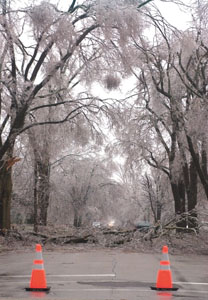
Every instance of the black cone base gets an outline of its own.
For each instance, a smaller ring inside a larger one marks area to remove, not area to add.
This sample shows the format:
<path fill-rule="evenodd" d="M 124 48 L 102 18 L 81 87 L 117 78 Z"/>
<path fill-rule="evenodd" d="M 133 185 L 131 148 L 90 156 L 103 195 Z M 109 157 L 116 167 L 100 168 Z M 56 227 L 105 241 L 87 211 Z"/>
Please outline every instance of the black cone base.
<path fill-rule="evenodd" d="M 159 288 L 151 286 L 152 291 L 153 290 L 162 291 L 177 291 L 178 289 L 178 287 L 168 288 Z"/>
<path fill-rule="evenodd" d="M 26 291 L 38 291 L 36 292 L 41 291 L 39 292 L 46 291 L 46 292 L 50 291 L 50 287 L 46 287 L 48 288 L 25 288 Z"/>

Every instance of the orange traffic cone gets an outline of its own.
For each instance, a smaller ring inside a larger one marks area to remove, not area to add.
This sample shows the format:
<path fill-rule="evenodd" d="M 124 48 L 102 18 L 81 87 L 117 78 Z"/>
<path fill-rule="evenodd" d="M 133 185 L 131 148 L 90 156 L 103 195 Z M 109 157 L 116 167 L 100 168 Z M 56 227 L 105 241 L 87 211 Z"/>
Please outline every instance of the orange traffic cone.
<path fill-rule="evenodd" d="M 162 260 L 160 262 L 160 268 L 158 272 L 157 277 L 156 287 L 151 287 L 151 289 L 156 290 L 164 290 L 175 291 L 179 289 L 177 287 L 173 287 L 172 278 L 172 274 L 170 268 L 170 263 L 168 253 L 168 248 L 167 246 L 163 246 L 162 252 L 163 256 Z"/>
<path fill-rule="evenodd" d="M 49 291 L 51 287 L 47 287 L 47 285 L 44 267 L 42 253 L 42 248 L 40 244 L 36 244 L 36 260 L 34 260 L 33 264 L 33 268 L 31 276 L 30 287 L 25 289 L 27 290 L 25 291 Z"/>

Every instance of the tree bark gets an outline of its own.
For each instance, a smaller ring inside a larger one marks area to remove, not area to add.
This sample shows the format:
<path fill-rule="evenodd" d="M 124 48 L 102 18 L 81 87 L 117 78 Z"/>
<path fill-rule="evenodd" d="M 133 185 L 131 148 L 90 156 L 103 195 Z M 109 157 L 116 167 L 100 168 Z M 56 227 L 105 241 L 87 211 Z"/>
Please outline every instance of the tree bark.
<path fill-rule="evenodd" d="M 8 163 L 10 159 L 13 155 L 14 141 L 13 143 L 11 142 L 7 150 L 7 160 L 1 160 L 0 163 L 0 229 L 6 229 L 10 230 L 11 226 L 11 209 L 12 189 L 12 164 Z"/>
<path fill-rule="evenodd" d="M 47 224 L 47 215 L 49 203 L 50 191 L 50 187 L 49 180 L 50 176 L 49 167 L 49 162 L 44 161 L 40 161 L 42 162 L 39 162 L 39 179 L 38 177 L 39 183 L 39 197 L 40 217 L 40 224 L 46 226 Z"/>
<path fill-rule="evenodd" d="M 50 176 L 49 163 L 48 161 L 43 161 L 35 155 L 34 176 L 34 231 L 37 232 L 37 228 L 39 224 L 40 225 L 47 226 L 47 213 L 49 204 L 50 192 L 50 185 L 49 180 Z"/>
<path fill-rule="evenodd" d="M 29 130 L 28 134 L 34 157 L 33 167 L 34 171 L 33 175 L 34 179 L 34 191 L 33 195 L 34 199 L 33 198 L 34 206 L 34 231 L 38 233 L 38 225 L 47 226 L 47 222 L 48 210 L 50 195 L 50 161 L 49 140 L 49 136 L 43 136 L 44 141 L 43 145 L 39 144 L 40 142 L 36 136 L 35 132 Z"/>
<path fill-rule="evenodd" d="M 82 223 L 82 217 L 77 210 L 74 210 L 74 220 L 73 225 L 78 228 L 79 227 L 81 227 Z"/>
<path fill-rule="evenodd" d="M 12 178 L 11 169 L 7 170 L 6 166 L 2 166 L 1 164 L 0 169 L 0 229 L 8 229 L 8 231 L 11 227 L 10 210 L 11 206 L 12 186 Z"/>
<path fill-rule="evenodd" d="M 197 171 L 194 164 L 193 159 L 190 164 L 189 173 L 190 171 L 190 182 L 189 193 L 187 194 L 188 202 L 188 227 L 191 228 L 198 228 L 197 212 L 195 208 L 196 208 L 197 202 L 197 180 L 198 176 L 197 175 Z"/>
<path fill-rule="evenodd" d="M 206 174 L 204 174 L 203 170 L 200 164 L 199 157 L 198 153 L 196 153 L 192 140 L 190 136 L 186 135 L 187 140 L 190 153 L 194 164 L 203 187 L 207 198 L 208 200 L 208 178 Z"/>
<path fill-rule="evenodd" d="M 186 219 L 184 218 L 185 210 L 185 186 L 183 182 L 182 181 L 178 181 L 178 183 L 171 182 L 171 186 L 174 199 L 175 209 L 175 211 L 176 215 L 179 219 L 176 225 L 178 227 L 186 228 Z M 178 228 L 177 231 L 180 231 Z"/>
<path fill-rule="evenodd" d="M 156 203 L 156 222 L 161 221 L 162 206 L 161 202 L 157 200 Z"/>
<path fill-rule="evenodd" d="M 34 230 L 37 234 L 38 230 L 38 226 L 39 222 L 38 217 L 38 206 L 37 189 L 37 179 L 38 175 L 37 166 L 35 163 L 34 170 L 34 194 L 33 192 L 34 202 L 33 200 L 34 204 Z"/>
<path fill-rule="evenodd" d="M 208 178 L 207 163 L 207 143 L 205 139 L 206 138 L 203 138 L 202 143 L 201 156 L 201 160 L 202 170 L 205 176 Z"/>

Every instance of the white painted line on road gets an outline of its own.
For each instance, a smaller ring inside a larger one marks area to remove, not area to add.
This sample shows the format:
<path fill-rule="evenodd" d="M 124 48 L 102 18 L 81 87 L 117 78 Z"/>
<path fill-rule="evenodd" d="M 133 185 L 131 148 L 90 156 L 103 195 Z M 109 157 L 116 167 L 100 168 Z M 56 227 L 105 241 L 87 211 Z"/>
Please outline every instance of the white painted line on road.
<path fill-rule="evenodd" d="M 131 292 L 129 291 L 136 292 L 134 291 L 143 292 L 155 292 L 150 289 L 145 289 L 131 288 L 133 289 L 127 288 L 98 288 L 100 289 L 92 288 L 88 288 L 90 289 L 86 288 L 82 289 L 78 288 L 73 288 L 71 289 L 53 289 L 54 292 L 58 292 L 60 291 L 64 292 L 77 291 L 81 292 L 82 291 L 87 292 L 85 291 L 95 292 L 102 291 L 100 292 L 107 291 L 111 291 L 112 293 L 112 289 L 114 291 L 124 291 Z"/>
<path fill-rule="evenodd" d="M 208 287 L 208 283 L 206 283 L 200 282 L 202 283 L 198 282 L 173 282 L 173 284 L 177 284 L 192 285 L 207 285 Z"/>
<path fill-rule="evenodd" d="M 114 277 L 117 275 L 115 274 L 69 274 L 53 275 L 48 275 L 46 274 L 47 277 Z M 0 278 L 27 278 L 31 277 L 31 275 L 0 275 Z"/>
<path fill-rule="evenodd" d="M 0 275 L 0 278 L 27 278 L 31 277 L 31 275 Z"/>
<path fill-rule="evenodd" d="M 126 288 L 125 287 L 121 288 L 115 286 L 103 288 L 82 288 L 79 284 L 79 288 L 68 288 L 70 289 L 64 288 L 55 288 L 51 287 L 54 292 L 114 292 L 144 292 L 155 293 L 155 291 L 154 291 L 149 288 L 146 289 L 138 287 Z M 175 292 L 169 291 L 168 292 L 168 293 L 173 294 L 181 294 L 179 293 L 185 294 L 189 293 L 196 294 L 208 294 L 208 290 L 199 290 L 185 289 L 181 288 L 180 290 Z M 54 281 L 56 282 L 51 281 L 47 281 L 49 285 L 50 284 L 62 284 L 67 283 L 65 284 L 72 283 L 78 283 L 75 281 Z M 25 286 L 29 283 L 28 282 L 18 281 L 8 281 L 5 283 L 9 284 L 12 282 L 20 284 Z M 177 282 L 178 284 L 184 282 Z"/>
<path fill-rule="evenodd" d="M 46 275 L 49 277 L 114 277 L 117 275 L 115 274 L 67 274 L 63 275 Z"/>
<path fill-rule="evenodd" d="M 148 292 L 155 293 L 155 291 L 154 291 L 149 288 L 150 289 L 134 288 L 119 288 L 113 287 L 111 288 L 98 288 L 100 289 L 94 288 L 82 288 L 62 289 L 51 289 L 55 292 L 78 292 L 76 291 L 83 292 L 87 292 L 85 291 L 92 292 L 99 292 L 108 291 L 113 292 L 111 291 L 120 292 Z M 181 291 L 174 291 L 176 292 L 171 291 L 167 291 L 168 293 L 173 294 L 173 293 L 176 294 L 181 292 L 184 293 L 194 293 L 199 294 L 197 293 L 203 294 L 207 294 L 208 292 L 207 290 L 201 290 L 203 291 L 197 290 L 185 290 L 181 289 Z M 160 292 L 159 290 L 158 292 Z"/>
<path fill-rule="evenodd" d="M 72 280 L 68 281 L 53 281 L 47 280 L 47 283 L 52 284 L 62 284 L 67 283 L 65 284 L 72 283 L 77 283 L 77 281 L 70 281 Z M 29 283 L 29 279 L 28 281 L 22 281 L 12 280 L 8 280 L 10 281 L 5 282 L 7 281 L 0 281 L 1 283 L 4 282 L 6 284 L 14 283 L 23 284 L 27 284 Z"/>
<path fill-rule="evenodd" d="M 187 292 L 191 293 L 195 293 L 200 294 L 198 293 L 205 294 L 203 293 L 207 294 L 208 292 L 207 290 L 183 290 L 181 291 L 185 292 L 189 293 Z"/>

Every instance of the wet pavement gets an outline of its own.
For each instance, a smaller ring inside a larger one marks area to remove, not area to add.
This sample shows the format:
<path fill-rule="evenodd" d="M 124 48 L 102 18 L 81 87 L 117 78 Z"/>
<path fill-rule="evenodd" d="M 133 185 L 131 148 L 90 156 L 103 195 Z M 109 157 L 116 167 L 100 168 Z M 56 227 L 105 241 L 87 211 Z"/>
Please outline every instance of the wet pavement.
<path fill-rule="evenodd" d="M 33 299 L 42 298 L 45 300 L 65 299 L 72 300 L 134 300 L 140 299 L 148 300 L 190 300 L 194 299 L 203 300 L 208 299 L 208 257 L 195 255 L 169 255 L 174 286 L 179 286 L 178 291 L 165 292 L 155 291 L 151 290 L 150 286 L 154 286 L 156 282 L 156 278 L 161 258 L 160 254 L 125 253 L 119 250 L 94 250 L 86 252 L 70 252 L 60 250 L 59 252 L 43 251 L 44 264 L 46 273 L 47 283 L 51 288 L 49 293 L 41 292 L 26 292 L 24 288 L 29 286 L 32 268 L 33 259 L 35 259 L 35 252 L 26 252 L 20 251 L 16 253 L 11 252 L 0 254 L 0 299 Z"/>

